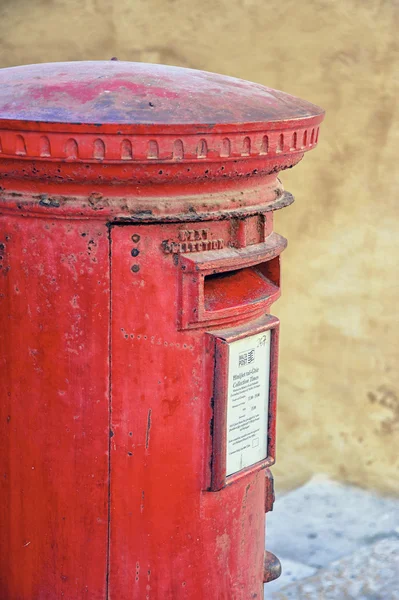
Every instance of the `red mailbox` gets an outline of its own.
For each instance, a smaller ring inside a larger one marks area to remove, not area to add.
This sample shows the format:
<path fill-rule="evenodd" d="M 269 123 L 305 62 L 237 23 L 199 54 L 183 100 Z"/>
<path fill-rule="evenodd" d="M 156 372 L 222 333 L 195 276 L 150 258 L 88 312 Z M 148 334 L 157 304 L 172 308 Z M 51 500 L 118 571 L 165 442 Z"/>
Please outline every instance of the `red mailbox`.
<path fill-rule="evenodd" d="M 256 84 L 205 72 L 163 66 L 111 61 L 33 65 L 0 70 L 0 145 L 1 506 L 0 597 L 5 600 L 245 600 L 263 597 L 262 584 L 278 575 L 278 560 L 263 551 L 265 512 L 273 506 L 273 486 L 269 469 L 275 458 L 276 389 L 279 321 L 268 312 L 280 293 L 280 257 L 287 240 L 273 231 L 273 212 L 292 203 L 276 174 L 296 164 L 317 143 L 323 111 L 312 104 Z"/>

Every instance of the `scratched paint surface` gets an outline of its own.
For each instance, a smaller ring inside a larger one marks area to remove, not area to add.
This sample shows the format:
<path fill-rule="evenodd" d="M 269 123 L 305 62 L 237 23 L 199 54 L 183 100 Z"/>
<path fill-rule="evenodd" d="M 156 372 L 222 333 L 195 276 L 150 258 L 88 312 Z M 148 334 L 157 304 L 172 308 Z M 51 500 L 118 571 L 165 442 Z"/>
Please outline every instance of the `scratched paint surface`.
<path fill-rule="evenodd" d="M 193 597 L 211 597 L 217 600 L 242 599 L 243 589 L 253 597 L 261 597 L 263 572 L 265 481 L 264 471 L 215 493 L 205 492 L 210 456 L 210 434 L 213 358 L 205 353 L 203 331 L 178 331 L 179 286 L 173 256 L 162 252 L 162 239 L 176 235 L 176 226 L 148 226 L 112 227 L 112 398 L 110 596 L 119 600 L 142 600 L 147 598 L 168 600 Z M 140 266 L 138 271 L 131 272 L 132 265 Z M 134 243 L 131 236 L 140 236 L 140 240 Z M 131 250 L 140 250 L 134 258 Z"/>
<path fill-rule="evenodd" d="M 0 370 L 1 478 L 0 595 L 3 600 L 26 599 L 104 599 L 107 532 L 108 424 L 108 319 L 109 293 L 107 229 L 102 225 L 92 223 L 27 219 L 3 216 L 0 226 L 0 245 L 2 256 L 0 275 Z"/>
<path fill-rule="evenodd" d="M 226 340 L 243 324 L 251 336 L 279 294 L 279 257 L 287 241 L 272 231 L 272 212 L 293 202 L 276 177 L 278 171 L 294 165 L 317 144 L 323 109 L 253 84 L 178 69 L 109 62 L 10 69 L 0 73 L 0 178 L 0 209 L 6 229 L 1 247 L 3 322 L 7 344 L 2 357 L 5 441 L 4 462 L 7 528 L 1 532 L 5 550 L 0 570 L 6 596 L 23 600 L 90 597 L 95 600 L 172 600 L 208 597 L 217 600 L 247 600 L 261 597 L 263 583 L 274 575 L 264 562 L 264 513 L 271 508 L 273 494 L 268 466 L 274 461 L 274 425 L 268 432 L 271 462 L 258 463 L 224 479 L 220 448 L 227 424 L 220 418 L 226 398 L 219 390 L 225 367 L 219 365 L 217 334 Z M 275 423 L 275 392 L 269 396 L 269 423 Z M 222 275 L 236 270 L 238 286 Z M 271 385 L 275 391 L 275 362 L 273 357 Z M 222 85 L 225 95 L 213 95 Z M 147 99 L 154 92 L 157 104 Z"/>
<path fill-rule="evenodd" d="M 130 125 L 145 124 L 147 129 L 158 122 L 164 128 L 173 125 L 187 124 L 191 126 L 197 123 L 212 128 L 218 124 L 236 122 L 278 122 L 322 114 L 322 110 L 308 102 L 258 84 L 207 72 L 176 67 L 119 61 L 54 63 L 24 66 L 0 71 L 0 111 L 3 117 L 9 119 L 82 124 L 115 124 L 122 123 Z"/>

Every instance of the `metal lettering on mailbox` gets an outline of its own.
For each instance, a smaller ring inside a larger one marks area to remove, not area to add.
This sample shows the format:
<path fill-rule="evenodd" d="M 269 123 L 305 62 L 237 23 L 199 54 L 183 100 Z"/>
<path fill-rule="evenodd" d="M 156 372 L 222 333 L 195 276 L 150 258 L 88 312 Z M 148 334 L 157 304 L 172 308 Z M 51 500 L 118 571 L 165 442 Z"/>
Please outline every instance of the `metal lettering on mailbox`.
<path fill-rule="evenodd" d="M 279 576 L 279 560 L 265 550 L 265 512 L 272 509 L 274 495 L 270 469 L 275 457 L 278 320 L 269 314 L 280 293 L 280 258 L 287 241 L 273 230 L 273 212 L 294 202 L 277 177 L 279 171 L 294 166 L 317 142 L 324 111 L 312 104 L 257 84 L 201 71 L 120 61 L 96 61 L 34 65 L 0 69 L 0 422 L 1 453 L 0 597 L 5 599 L 136 600 L 245 600 L 263 597 L 263 583 Z"/>

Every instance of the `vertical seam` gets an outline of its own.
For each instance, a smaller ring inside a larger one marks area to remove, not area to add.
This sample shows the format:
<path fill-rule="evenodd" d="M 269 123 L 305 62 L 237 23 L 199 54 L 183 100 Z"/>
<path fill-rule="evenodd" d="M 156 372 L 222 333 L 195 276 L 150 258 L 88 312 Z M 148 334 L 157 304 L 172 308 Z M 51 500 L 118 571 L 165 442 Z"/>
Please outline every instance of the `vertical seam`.
<path fill-rule="evenodd" d="M 108 261 L 109 283 L 109 311 L 108 334 L 108 483 L 107 506 L 107 529 L 106 552 L 106 600 L 110 599 L 110 553 L 111 531 L 111 442 L 113 434 L 112 427 L 112 355 L 111 356 L 112 348 L 112 257 L 111 250 L 112 246 L 111 225 L 107 223 L 108 231 Z"/>

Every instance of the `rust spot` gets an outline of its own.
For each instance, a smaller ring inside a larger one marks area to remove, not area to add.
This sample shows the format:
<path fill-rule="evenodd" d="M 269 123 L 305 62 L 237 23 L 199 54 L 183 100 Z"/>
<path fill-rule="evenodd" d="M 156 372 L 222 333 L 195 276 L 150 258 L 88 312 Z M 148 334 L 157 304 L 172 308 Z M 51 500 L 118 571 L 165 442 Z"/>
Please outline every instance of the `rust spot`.
<path fill-rule="evenodd" d="M 41 195 L 40 198 L 39 204 L 40 206 L 49 207 L 59 207 L 60 203 L 57 199 L 51 198 L 45 195 Z"/>
<path fill-rule="evenodd" d="M 270 552 L 265 551 L 264 558 L 264 576 L 263 580 L 265 584 L 266 583 L 272 581 L 276 579 L 280 576 L 282 571 L 280 562 L 276 556 Z"/>
<path fill-rule="evenodd" d="M 88 199 L 90 205 L 93 207 L 97 205 L 103 197 L 101 193 L 97 192 L 92 192 L 94 193 L 91 193 Z"/>
<path fill-rule="evenodd" d="M 145 448 L 148 449 L 149 445 L 150 435 L 151 423 L 151 419 L 152 409 L 149 409 L 148 411 L 147 420 L 146 435 L 145 444 Z"/>

